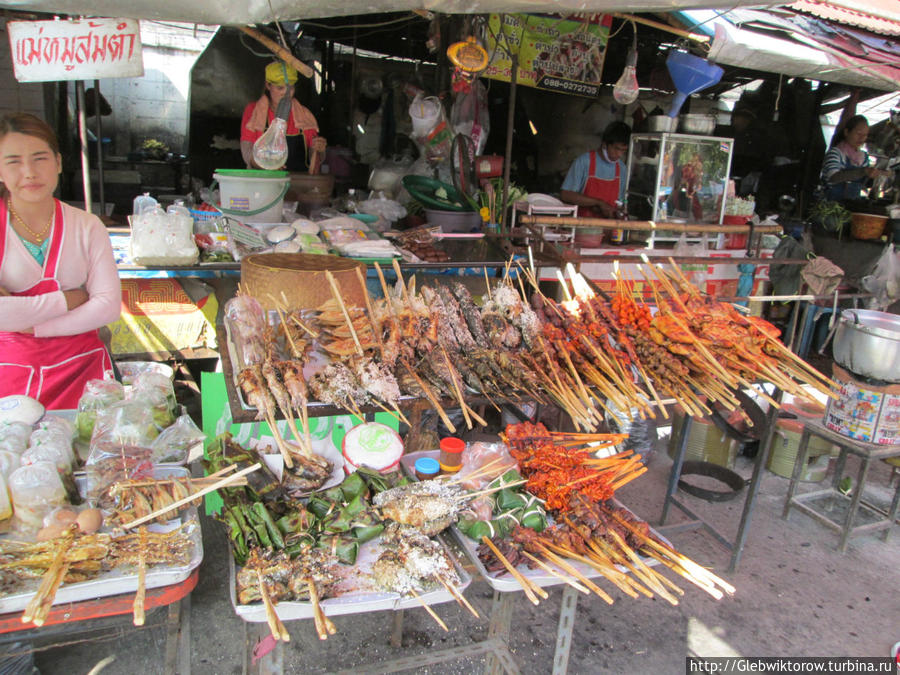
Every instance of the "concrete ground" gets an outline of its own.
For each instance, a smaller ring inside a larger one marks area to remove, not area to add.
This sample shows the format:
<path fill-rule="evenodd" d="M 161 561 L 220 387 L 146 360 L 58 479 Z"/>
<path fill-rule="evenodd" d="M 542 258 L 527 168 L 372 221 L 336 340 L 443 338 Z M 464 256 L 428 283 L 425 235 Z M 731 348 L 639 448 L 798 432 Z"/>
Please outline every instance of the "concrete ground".
<path fill-rule="evenodd" d="M 685 592 L 677 607 L 660 600 L 632 600 L 601 581 L 616 601 L 611 607 L 595 596 L 580 596 L 569 673 L 684 673 L 686 656 L 886 656 L 900 637 L 900 529 L 896 525 L 887 544 L 872 534 L 853 538 L 845 555 L 836 551 L 837 535 L 801 513 L 792 513 L 788 521 L 780 519 L 788 480 L 765 471 L 744 554 L 736 573 L 725 574 L 730 554 L 701 530 L 671 535 L 675 548 L 702 564 L 711 566 L 738 589 L 735 596 L 717 601 L 685 582 L 680 584 Z M 463 646 L 486 637 L 492 592 L 485 582 L 474 582 L 465 593 L 482 615 L 480 622 L 453 603 L 435 608 L 451 629 L 444 634 L 423 610 L 406 611 L 402 649 L 389 647 L 391 612 L 335 617 L 338 633 L 326 642 L 317 641 L 312 621 L 288 623 L 292 639 L 285 651 L 285 673 L 316 673 L 351 668 L 449 646 Z M 203 521 L 206 554 L 192 599 L 191 624 L 192 673 L 203 675 L 227 675 L 242 673 L 244 624 L 234 613 L 228 598 L 227 543 L 219 523 Z M 37 653 L 35 663 L 45 675 L 87 673 L 105 657 L 116 657 L 102 673 L 162 673 L 165 634 L 162 626 L 136 631 L 129 625 L 106 642 L 94 639 Z M 515 595 L 511 646 L 523 673 L 549 673 L 552 665 L 561 591 L 554 588 L 549 598 L 535 608 L 520 594 Z M 616 494 L 622 501 L 653 524 L 659 520 L 671 460 L 661 451 L 650 456 L 648 473 Z M 712 504 L 684 495 L 683 499 L 730 537 L 736 532 L 742 501 Z M 889 504 L 889 467 L 878 461 L 868 480 L 876 499 Z M 432 673 L 471 673 L 479 670 L 484 660 L 469 658 L 421 670 Z M 750 461 L 740 458 L 736 469 L 749 478 Z M 148 624 L 163 622 L 160 613 L 148 617 Z M 683 518 L 676 513 L 669 522 Z"/>

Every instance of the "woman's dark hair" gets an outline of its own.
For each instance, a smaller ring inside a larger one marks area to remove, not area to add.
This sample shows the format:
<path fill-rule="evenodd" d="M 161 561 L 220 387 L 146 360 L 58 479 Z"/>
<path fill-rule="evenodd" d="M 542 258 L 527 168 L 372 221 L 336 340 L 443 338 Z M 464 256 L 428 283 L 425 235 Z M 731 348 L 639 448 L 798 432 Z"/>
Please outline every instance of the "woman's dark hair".
<path fill-rule="evenodd" d="M 624 144 L 628 144 L 631 133 L 631 129 L 626 123 L 619 121 L 613 121 L 604 130 L 601 139 L 603 143 L 608 145 L 620 143 Z"/>
<path fill-rule="evenodd" d="M 0 119 L 0 141 L 9 133 L 19 133 L 39 138 L 47 143 L 55 154 L 60 154 L 57 136 L 47 123 L 34 115 L 27 113 L 11 113 Z"/>
<path fill-rule="evenodd" d="M 865 116 L 858 114 L 850 117 L 837 127 L 832 138 L 831 147 L 832 147 L 845 140 L 848 133 L 862 124 L 868 125 L 868 121 Z"/>

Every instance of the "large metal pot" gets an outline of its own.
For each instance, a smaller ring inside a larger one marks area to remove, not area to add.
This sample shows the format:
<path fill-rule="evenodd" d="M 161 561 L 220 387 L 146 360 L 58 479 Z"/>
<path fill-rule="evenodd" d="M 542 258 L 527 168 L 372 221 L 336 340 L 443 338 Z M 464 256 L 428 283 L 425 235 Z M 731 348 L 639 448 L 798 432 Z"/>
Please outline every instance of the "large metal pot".
<path fill-rule="evenodd" d="M 715 129 L 716 123 L 716 116 L 707 114 L 681 114 L 678 119 L 679 120 L 678 127 L 681 132 L 692 134 L 711 135 Z"/>
<path fill-rule="evenodd" d="M 900 316 L 879 311 L 848 309 L 842 311 L 835 334 L 833 346 L 834 361 L 856 374 L 890 382 L 900 382 Z"/>

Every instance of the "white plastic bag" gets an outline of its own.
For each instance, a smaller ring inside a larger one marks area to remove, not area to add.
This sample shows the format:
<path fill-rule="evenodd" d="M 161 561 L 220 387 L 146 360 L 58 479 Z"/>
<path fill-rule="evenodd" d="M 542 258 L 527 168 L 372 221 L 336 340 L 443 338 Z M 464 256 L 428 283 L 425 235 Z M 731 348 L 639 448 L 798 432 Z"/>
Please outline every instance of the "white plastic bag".
<path fill-rule="evenodd" d="M 132 233 L 131 238 L 131 258 L 138 265 L 190 265 L 197 263 L 199 252 L 193 237 L 194 222 L 191 217 L 178 214 L 167 214 L 158 209 L 131 218 Z"/>
<path fill-rule="evenodd" d="M 675 257 L 687 256 L 694 257 L 703 257 L 707 255 L 707 238 L 705 233 L 699 243 L 688 243 L 686 234 L 682 234 L 674 247 L 674 253 Z M 696 286 L 702 290 L 706 289 L 708 266 L 702 263 L 690 263 L 680 265 L 685 277 Z"/>
<path fill-rule="evenodd" d="M 862 278 L 861 283 L 864 289 L 875 296 L 869 301 L 869 309 L 884 310 L 900 298 L 900 250 L 896 250 L 894 244 L 889 244 L 885 248 L 875 265 L 872 274 Z"/>
<path fill-rule="evenodd" d="M 424 98 L 417 96 L 410 105 L 409 112 L 412 119 L 413 131 L 413 138 L 420 147 L 422 154 L 430 164 L 435 165 L 441 163 L 449 157 L 453 135 L 440 101 L 437 97 L 430 97 Z"/>
<path fill-rule="evenodd" d="M 472 140 L 475 147 L 475 156 L 480 155 L 484 150 L 490 128 L 490 123 L 486 88 L 480 80 L 476 80 L 470 91 L 458 93 L 451 109 L 450 122 L 455 134 L 464 134 Z"/>

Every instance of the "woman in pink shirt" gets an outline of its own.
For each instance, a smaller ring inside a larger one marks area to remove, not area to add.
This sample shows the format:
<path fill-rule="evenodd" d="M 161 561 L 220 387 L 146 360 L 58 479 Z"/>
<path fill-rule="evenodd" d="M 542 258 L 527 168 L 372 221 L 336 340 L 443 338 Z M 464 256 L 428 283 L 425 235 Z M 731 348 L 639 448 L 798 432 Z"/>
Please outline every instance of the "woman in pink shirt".
<path fill-rule="evenodd" d="M 3 184 L 0 202 L 0 395 L 25 394 L 37 399 L 49 409 L 75 408 L 88 379 L 100 378 L 111 365 L 109 354 L 98 337 L 97 329 L 118 319 L 121 306 L 121 288 L 109 237 L 98 217 L 57 201 L 53 196 L 62 166 L 57 140 L 50 126 L 31 114 L 19 113 L 0 118 L 0 180 Z"/>

